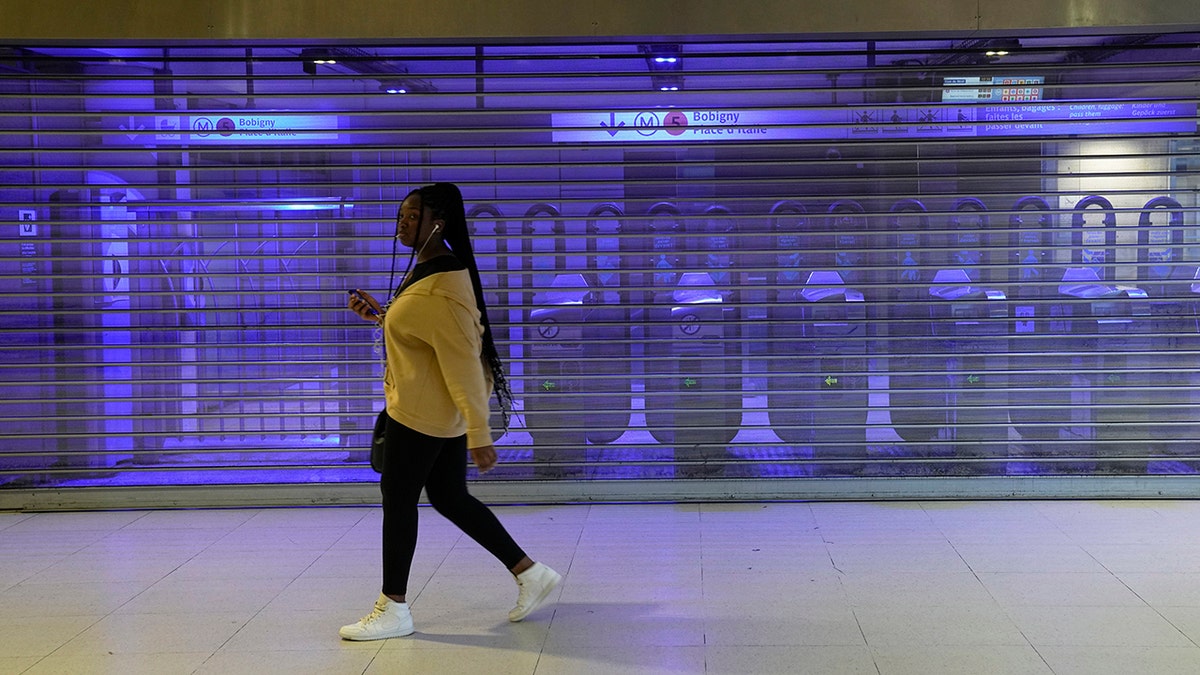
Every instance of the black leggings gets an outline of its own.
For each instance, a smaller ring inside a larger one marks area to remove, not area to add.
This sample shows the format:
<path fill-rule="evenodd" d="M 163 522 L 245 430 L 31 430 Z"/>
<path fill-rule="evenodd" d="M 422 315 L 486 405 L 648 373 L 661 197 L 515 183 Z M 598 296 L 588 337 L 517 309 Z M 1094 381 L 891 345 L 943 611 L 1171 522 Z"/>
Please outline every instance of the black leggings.
<path fill-rule="evenodd" d="M 509 570 L 526 556 L 489 508 L 468 493 L 466 484 L 467 448 L 465 435 L 454 438 L 438 438 L 419 433 L 389 418 L 386 431 L 385 468 L 380 480 L 383 512 L 382 544 L 383 562 L 383 593 L 387 595 L 405 595 L 418 534 L 418 502 L 423 487 L 433 508 L 491 553 Z"/>

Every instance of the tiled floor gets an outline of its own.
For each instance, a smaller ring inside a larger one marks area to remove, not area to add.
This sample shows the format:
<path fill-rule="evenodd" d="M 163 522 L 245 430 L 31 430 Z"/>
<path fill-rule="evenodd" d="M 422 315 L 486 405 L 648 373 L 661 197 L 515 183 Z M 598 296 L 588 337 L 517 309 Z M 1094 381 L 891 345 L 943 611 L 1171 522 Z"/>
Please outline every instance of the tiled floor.
<path fill-rule="evenodd" d="M 410 637 L 370 643 L 342 642 L 335 631 L 368 612 L 378 591 L 378 508 L 317 508 L 32 514 L 0 513 L 0 673 L 212 673 L 222 675 L 284 673 L 883 673 L 1080 673 L 1200 673 L 1200 502 L 803 503 L 771 504 L 597 505 L 498 508 L 501 518 L 528 551 L 566 576 L 554 602 L 519 625 L 505 621 L 517 589 L 500 565 L 431 510 L 422 510 L 422 534 L 409 593 L 418 633 Z"/>

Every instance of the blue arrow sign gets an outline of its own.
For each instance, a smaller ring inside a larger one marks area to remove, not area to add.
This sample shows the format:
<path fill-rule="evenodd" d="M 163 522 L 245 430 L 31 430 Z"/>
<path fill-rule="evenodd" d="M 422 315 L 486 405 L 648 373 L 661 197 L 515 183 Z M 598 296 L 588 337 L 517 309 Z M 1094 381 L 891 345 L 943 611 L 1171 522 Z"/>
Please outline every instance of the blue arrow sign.
<path fill-rule="evenodd" d="M 614 112 L 610 112 L 610 120 L 608 124 L 605 124 L 602 120 L 599 125 L 606 130 L 610 137 L 614 137 L 619 132 L 620 128 L 625 126 L 625 122 L 623 121 L 617 124 Z"/>

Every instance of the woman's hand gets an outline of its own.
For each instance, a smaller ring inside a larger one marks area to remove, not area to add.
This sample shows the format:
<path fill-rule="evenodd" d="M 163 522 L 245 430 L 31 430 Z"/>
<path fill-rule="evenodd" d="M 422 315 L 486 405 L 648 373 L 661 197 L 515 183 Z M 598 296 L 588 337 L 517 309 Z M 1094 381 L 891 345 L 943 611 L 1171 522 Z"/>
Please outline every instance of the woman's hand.
<path fill-rule="evenodd" d="M 480 473 L 485 473 L 494 467 L 497 462 L 497 457 L 494 446 L 490 444 L 488 445 L 469 449 L 472 458 Z"/>
<path fill-rule="evenodd" d="M 348 308 L 362 319 L 379 324 L 382 320 L 382 311 L 378 302 L 368 293 L 358 290 L 350 291 L 348 303 Z"/>

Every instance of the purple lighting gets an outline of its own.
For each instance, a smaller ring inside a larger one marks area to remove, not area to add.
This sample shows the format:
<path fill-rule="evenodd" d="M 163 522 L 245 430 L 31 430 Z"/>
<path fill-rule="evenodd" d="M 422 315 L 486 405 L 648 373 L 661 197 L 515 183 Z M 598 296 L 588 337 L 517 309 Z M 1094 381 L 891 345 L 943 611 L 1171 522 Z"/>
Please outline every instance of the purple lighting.
<path fill-rule="evenodd" d="M 481 480 L 579 480 L 591 488 L 628 479 L 878 478 L 1195 473 L 1200 469 L 1200 376 L 1185 367 L 1200 351 L 1200 285 L 1195 36 L 1150 36 L 1100 66 L 1082 57 L 1117 43 L 1091 35 L 1030 39 L 994 77 L 974 47 L 969 62 L 948 60 L 953 41 L 941 38 L 733 41 L 715 37 L 655 45 L 636 38 L 588 43 L 196 46 L 12 48 L 0 58 L 0 277 L 0 486 L 364 483 L 371 422 L 381 403 L 382 356 L 373 327 L 346 312 L 348 288 L 386 298 L 411 253 L 394 242 L 396 207 L 414 187 L 444 180 L 460 184 L 493 331 L 517 399 L 510 430 L 494 437 L 504 462 Z M 1094 276 L 1083 293 L 1072 281 L 1084 267 Z"/>

